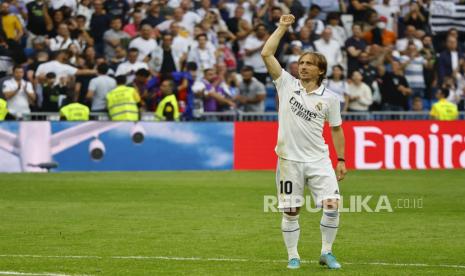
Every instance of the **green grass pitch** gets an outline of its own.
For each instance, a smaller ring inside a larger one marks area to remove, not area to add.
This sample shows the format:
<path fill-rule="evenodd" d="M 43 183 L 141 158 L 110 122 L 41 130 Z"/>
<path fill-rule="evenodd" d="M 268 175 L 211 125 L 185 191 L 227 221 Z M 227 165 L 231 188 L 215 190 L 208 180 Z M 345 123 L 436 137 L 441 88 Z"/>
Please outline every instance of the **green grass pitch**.
<path fill-rule="evenodd" d="M 465 275 L 465 172 L 461 170 L 435 170 L 431 171 L 350 171 L 348 177 L 340 185 L 343 197 L 374 195 L 369 205 L 374 208 L 380 195 L 387 195 L 394 212 L 369 213 L 365 212 L 342 213 L 339 233 L 333 249 L 344 268 L 339 271 L 329 271 L 316 264 L 320 251 L 319 213 L 302 212 L 300 223 L 302 231 L 299 248 L 302 259 L 306 261 L 298 271 L 289 271 L 285 268 L 287 255 L 283 243 L 280 228 L 280 213 L 264 212 L 264 195 L 275 195 L 274 172 L 185 172 L 6 174 L 0 175 L 0 275 L 8 271 L 34 274 L 46 272 L 69 275 L 236 275 L 240 274 L 269 275 L 391 275 Z M 422 208 L 401 208 L 407 198 L 411 204 L 421 198 Z M 139 255 L 140 258 L 115 258 Z"/>

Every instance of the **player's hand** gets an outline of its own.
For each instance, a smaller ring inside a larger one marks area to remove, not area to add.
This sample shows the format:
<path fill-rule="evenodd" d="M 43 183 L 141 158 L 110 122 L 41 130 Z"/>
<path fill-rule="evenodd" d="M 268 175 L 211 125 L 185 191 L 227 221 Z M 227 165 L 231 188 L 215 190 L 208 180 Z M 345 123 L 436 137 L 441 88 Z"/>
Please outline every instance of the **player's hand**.
<path fill-rule="evenodd" d="M 336 168 L 336 173 L 337 179 L 338 181 L 342 181 L 347 173 L 347 168 L 346 170 L 345 162 L 342 161 L 338 161 Z"/>
<path fill-rule="evenodd" d="M 288 15 L 282 15 L 280 18 L 279 25 L 286 27 L 290 27 L 295 21 L 295 17 L 291 14 L 286 14 Z"/>

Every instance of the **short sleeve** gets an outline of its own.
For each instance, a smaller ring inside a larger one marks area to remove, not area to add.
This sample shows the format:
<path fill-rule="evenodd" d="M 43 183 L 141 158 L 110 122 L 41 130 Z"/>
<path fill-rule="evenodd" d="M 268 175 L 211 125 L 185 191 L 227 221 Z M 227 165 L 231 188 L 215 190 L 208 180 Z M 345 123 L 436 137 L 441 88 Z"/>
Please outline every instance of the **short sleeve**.
<path fill-rule="evenodd" d="M 26 82 L 26 92 L 29 94 L 34 94 L 34 92 L 33 87 L 31 82 Z"/>
<path fill-rule="evenodd" d="M 278 94 L 278 95 L 282 93 L 290 88 L 290 86 L 295 79 L 295 78 L 286 71 L 283 69 L 282 68 L 281 74 L 277 79 L 272 82 L 275 84 Z"/>
<path fill-rule="evenodd" d="M 96 78 L 92 78 L 94 79 L 91 79 L 90 84 L 89 82 L 88 90 L 93 91 L 95 92 L 96 88 Z"/>
<path fill-rule="evenodd" d="M 70 75 L 75 75 L 78 70 L 77 68 L 69 65 L 64 65 L 64 68 L 67 74 Z"/>
<path fill-rule="evenodd" d="M 340 111 L 340 104 L 339 100 L 335 97 L 332 97 L 330 101 L 330 103 L 328 111 L 328 121 L 330 126 L 333 127 L 339 126 L 343 123 L 342 122 Z"/>

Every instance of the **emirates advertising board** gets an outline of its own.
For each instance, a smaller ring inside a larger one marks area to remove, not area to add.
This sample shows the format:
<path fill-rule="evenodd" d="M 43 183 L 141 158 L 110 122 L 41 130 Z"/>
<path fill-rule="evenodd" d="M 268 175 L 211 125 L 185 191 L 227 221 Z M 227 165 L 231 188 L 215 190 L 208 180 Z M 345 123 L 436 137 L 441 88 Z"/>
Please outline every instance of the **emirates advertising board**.
<path fill-rule="evenodd" d="M 348 121 L 343 124 L 346 143 L 345 150 L 346 166 L 351 169 L 454 169 L 465 168 L 465 121 L 442 122 L 436 121 Z M 270 123 L 266 122 L 260 123 L 256 122 L 250 123 L 243 122 L 235 124 L 235 135 L 234 146 L 235 150 L 234 169 L 273 169 L 276 164 L 276 157 L 273 150 L 276 143 L 278 124 L 274 122 Z M 330 156 L 335 160 L 335 152 L 332 144 L 329 127 L 326 127 L 324 133 L 325 142 L 330 145 Z"/>

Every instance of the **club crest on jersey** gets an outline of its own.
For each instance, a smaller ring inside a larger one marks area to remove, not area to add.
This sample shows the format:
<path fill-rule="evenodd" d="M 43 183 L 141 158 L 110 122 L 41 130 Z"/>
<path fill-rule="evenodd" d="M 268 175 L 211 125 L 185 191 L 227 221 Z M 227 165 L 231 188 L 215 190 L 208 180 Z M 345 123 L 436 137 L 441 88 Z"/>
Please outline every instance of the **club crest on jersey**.
<path fill-rule="evenodd" d="M 297 90 L 293 92 L 297 95 L 300 96 L 300 90 Z"/>
<path fill-rule="evenodd" d="M 320 101 L 319 103 L 315 105 L 315 108 L 319 111 L 321 111 L 323 107 L 323 105 Z"/>

